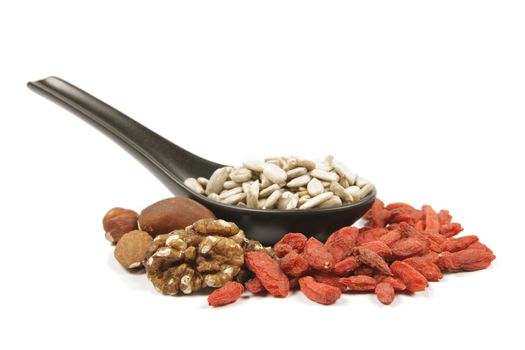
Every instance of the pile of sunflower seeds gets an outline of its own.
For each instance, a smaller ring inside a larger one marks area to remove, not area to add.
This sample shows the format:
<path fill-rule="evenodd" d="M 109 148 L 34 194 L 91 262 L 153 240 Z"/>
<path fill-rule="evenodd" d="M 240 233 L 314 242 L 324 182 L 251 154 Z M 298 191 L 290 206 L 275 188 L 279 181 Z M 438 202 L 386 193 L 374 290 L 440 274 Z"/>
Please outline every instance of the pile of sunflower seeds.
<path fill-rule="evenodd" d="M 187 178 L 184 182 L 190 189 L 211 199 L 227 204 L 250 208 L 263 209 L 282 209 L 286 210 L 320 208 L 331 208 L 359 201 L 367 196 L 373 190 L 373 185 L 365 179 L 354 174 L 332 156 L 328 156 L 322 161 L 317 162 L 300 158 L 295 156 L 286 157 L 269 157 L 262 160 L 248 160 L 244 162 L 242 167 L 225 167 L 215 170 L 210 179 L 202 178 Z"/>

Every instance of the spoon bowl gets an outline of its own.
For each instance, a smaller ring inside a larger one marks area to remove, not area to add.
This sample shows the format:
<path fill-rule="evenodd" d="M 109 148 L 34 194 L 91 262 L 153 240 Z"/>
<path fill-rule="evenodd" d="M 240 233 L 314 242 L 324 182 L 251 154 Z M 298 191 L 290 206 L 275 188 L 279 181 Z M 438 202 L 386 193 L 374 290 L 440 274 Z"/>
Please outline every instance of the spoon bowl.
<path fill-rule="evenodd" d="M 334 231 L 341 227 L 353 224 L 371 207 L 376 196 L 375 188 L 364 198 L 358 202 L 334 208 L 297 210 L 268 210 L 244 208 L 215 201 L 193 191 L 183 184 L 187 177 L 210 177 L 215 169 L 225 166 L 202 158 L 176 145 L 88 93 L 57 77 L 49 77 L 44 79 L 28 83 L 29 88 L 69 110 L 108 136 L 134 156 L 145 166 L 175 195 L 194 199 L 210 209 L 219 218 L 234 222 L 245 231 L 249 238 L 257 240 L 266 245 L 272 245 L 281 239 L 286 232 L 301 232 L 308 236 L 314 236 L 323 241 Z"/>

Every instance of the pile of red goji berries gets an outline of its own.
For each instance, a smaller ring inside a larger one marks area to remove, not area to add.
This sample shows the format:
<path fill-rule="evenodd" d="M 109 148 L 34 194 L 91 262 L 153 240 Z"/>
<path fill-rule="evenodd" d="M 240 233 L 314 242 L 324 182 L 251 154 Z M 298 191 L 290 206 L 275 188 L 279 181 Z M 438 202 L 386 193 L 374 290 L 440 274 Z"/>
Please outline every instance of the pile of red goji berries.
<path fill-rule="evenodd" d="M 274 247 L 275 254 L 280 258 L 279 263 L 264 252 L 245 252 L 245 264 L 256 276 L 244 284 L 229 282 L 223 287 L 210 294 L 208 301 L 211 306 L 220 306 L 236 301 L 244 291 L 244 287 L 253 294 L 268 293 L 276 297 L 286 297 L 290 291 L 298 287 L 306 297 L 318 303 L 327 305 L 335 303 L 345 291 L 374 292 L 380 302 L 387 305 L 393 302 L 396 292 L 411 294 L 425 289 L 430 281 L 439 281 L 443 276 L 443 272 L 474 271 L 487 268 L 495 257 L 490 249 L 479 241 L 477 236 L 454 237 L 463 230 L 460 224 L 451 222 L 452 218 L 446 209 L 436 213 L 431 206 L 423 205 L 420 210 L 404 203 L 385 204 L 377 198 L 372 207 L 365 215 L 368 224 L 364 228 L 344 227 L 332 234 L 324 244 L 312 236 L 309 240 L 301 233 L 287 233 Z"/>

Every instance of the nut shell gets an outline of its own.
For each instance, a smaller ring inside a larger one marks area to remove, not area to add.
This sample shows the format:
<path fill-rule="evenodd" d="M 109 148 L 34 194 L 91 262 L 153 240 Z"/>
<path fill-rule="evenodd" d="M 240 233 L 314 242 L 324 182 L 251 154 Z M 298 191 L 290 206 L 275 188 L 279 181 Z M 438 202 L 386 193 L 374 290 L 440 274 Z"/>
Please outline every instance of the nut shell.
<path fill-rule="evenodd" d="M 183 229 L 187 226 L 192 224 L 200 219 L 215 219 L 215 215 L 207 208 L 195 201 L 187 198 L 170 198 L 159 201 L 142 210 L 138 218 L 139 225 L 140 229 L 149 233 L 153 237 L 179 229 Z"/>
<path fill-rule="evenodd" d="M 131 269 L 140 267 L 145 258 L 147 252 L 150 245 L 153 240 L 149 233 L 138 230 L 134 230 L 123 235 L 115 247 L 114 255 L 117 261 L 124 267 L 128 269 Z"/>
<path fill-rule="evenodd" d="M 114 244 L 118 242 L 123 235 L 138 228 L 138 215 L 135 211 L 118 207 L 116 207 L 109 210 L 105 215 L 103 219 L 103 227 L 105 231 L 105 236 L 107 240 Z"/>

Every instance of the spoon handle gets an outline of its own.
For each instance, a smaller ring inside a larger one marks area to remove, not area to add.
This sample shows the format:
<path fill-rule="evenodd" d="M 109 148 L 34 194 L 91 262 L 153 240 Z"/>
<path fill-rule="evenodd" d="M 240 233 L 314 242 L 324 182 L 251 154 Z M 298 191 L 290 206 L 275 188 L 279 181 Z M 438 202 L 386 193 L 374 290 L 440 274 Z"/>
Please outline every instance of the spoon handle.
<path fill-rule="evenodd" d="M 185 177 L 194 176 L 196 166 L 204 176 L 222 165 L 208 161 L 193 154 L 176 145 L 100 100 L 71 84 L 57 77 L 49 77 L 44 79 L 28 83 L 29 88 L 64 107 L 80 117 L 115 141 L 145 165 L 171 189 L 175 181 L 180 187 Z"/>

